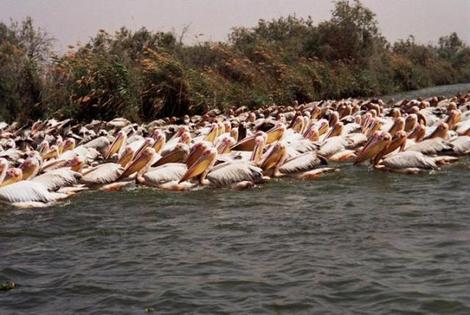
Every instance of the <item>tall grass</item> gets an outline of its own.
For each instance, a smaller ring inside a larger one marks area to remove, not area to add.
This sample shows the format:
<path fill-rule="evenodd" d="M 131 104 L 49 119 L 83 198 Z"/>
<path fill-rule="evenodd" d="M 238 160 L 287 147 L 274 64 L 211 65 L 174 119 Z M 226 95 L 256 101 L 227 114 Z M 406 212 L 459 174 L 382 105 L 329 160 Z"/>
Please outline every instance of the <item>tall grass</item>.
<path fill-rule="evenodd" d="M 440 38 L 437 45 L 424 45 L 416 42 L 413 37 L 393 43 L 388 42 L 380 33 L 375 15 L 359 1 L 336 1 L 331 19 L 316 25 L 312 20 L 290 16 L 269 21 L 260 20 L 254 28 L 234 28 L 226 42 L 206 42 L 186 46 L 171 33 L 151 32 L 144 28 L 134 31 L 123 28 L 113 34 L 101 30 L 84 45 L 72 48 L 61 56 L 52 56 L 50 37 L 41 30 L 33 28 L 30 18 L 20 24 L 0 25 L 0 118 L 7 120 L 32 120 L 45 117 L 72 118 L 83 121 L 124 116 L 137 121 L 146 121 L 165 116 L 179 116 L 189 113 L 201 113 L 211 108 L 225 109 L 234 106 L 256 107 L 264 104 L 302 102 L 323 98 L 339 98 L 377 95 L 438 85 L 470 81 L 470 48 L 454 33 Z"/>

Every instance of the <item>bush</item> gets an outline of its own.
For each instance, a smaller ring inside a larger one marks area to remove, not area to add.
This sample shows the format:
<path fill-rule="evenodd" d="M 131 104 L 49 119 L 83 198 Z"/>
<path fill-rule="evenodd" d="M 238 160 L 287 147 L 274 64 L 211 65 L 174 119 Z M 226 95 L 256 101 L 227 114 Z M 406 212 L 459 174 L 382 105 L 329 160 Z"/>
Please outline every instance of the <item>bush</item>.
<path fill-rule="evenodd" d="M 173 33 L 151 32 L 144 28 L 134 31 L 122 28 L 112 35 L 101 29 L 85 46 L 71 47 L 68 52 L 60 56 L 51 55 L 51 38 L 41 30 L 34 28 L 30 18 L 20 24 L 0 25 L 0 118 L 8 120 L 19 119 L 23 121 L 47 117 L 72 117 L 78 120 L 105 119 L 121 116 L 137 121 L 147 121 L 166 116 L 179 116 L 189 113 L 201 113 L 215 107 L 223 109 L 243 105 L 254 107 L 272 103 L 289 104 L 295 101 L 308 102 L 316 99 L 370 96 L 421 88 L 428 86 L 470 81 L 470 48 L 454 33 L 440 38 L 437 46 L 417 44 L 413 37 L 389 44 L 380 33 L 375 15 L 359 1 L 340 0 L 336 2 L 331 19 L 315 25 L 310 17 L 306 19 L 290 16 L 269 21 L 261 19 L 255 27 L 233 29 L 227 42 L 206 42 L 185 46 Z"/>

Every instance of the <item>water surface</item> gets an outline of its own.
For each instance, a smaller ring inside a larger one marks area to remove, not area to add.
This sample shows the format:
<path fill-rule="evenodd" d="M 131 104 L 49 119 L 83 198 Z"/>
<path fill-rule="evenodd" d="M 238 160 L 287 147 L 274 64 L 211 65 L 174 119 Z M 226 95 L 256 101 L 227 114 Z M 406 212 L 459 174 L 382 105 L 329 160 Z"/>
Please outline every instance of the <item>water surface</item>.
<path fill-rule="evenodd" d="M 468 191 L 470 162 L 466 160 L 429 175 L 409 176 L 375 172 L 363 167 L 342 166 L 342 172 L 314 181 L 277 180 L 258 188 L 241 192 L 206 189 L 182 194 L 140 189 L 118 193 L 93 192 L 82 194 L 67 204 L 48 209 L 28 210 L 3 209 L 0 213 L 1 278 L 16 281 L 17 289 L 0 293 L 0 314 L 144 314 L 147 310 L 157 314 L 216 313 L 341 314 L 345 313 L 406 314 L 470 314 L 470 211 Z"/>

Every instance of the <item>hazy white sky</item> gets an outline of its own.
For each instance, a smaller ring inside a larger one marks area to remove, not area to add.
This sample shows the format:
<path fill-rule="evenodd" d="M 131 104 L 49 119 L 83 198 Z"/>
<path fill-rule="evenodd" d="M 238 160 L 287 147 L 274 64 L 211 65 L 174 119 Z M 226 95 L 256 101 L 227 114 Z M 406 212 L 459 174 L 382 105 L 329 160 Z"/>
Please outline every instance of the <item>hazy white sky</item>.
<path fill-rule="evenodd" d="M 19 20 L 27 16 L 32 16 L 37 25 L 45 29 L 57 39 L 57 47 L 61 49 L 78 41 L 85 42 L 101 28 L 112 31 L 124 26 L 134 29 L 144 26 L 151 30 L 174 31 L 179 33 L 185 25 L 190 25 L 190 30 L 185 40 L 189 42 L 194 41 L 196 34 L 205 34 L 198 40 L 225 40 L 232 26 L 254 26 L 259 18 L 268 19 L 293 14 L 304 17 L 311 16 L 316 22 L 328 19 L 333 5 L 332 0 L 0 0 L 0 20 L 7 23 L 10 18 Z M 470 44 L 470 0 L 363 0 L 363 3 L 376 13 L 383 34 L 391 41 L 413 34 L 418 41 L 425 43 L 436 41 L 438 37 L 456 31 L 466 42 Z"/>

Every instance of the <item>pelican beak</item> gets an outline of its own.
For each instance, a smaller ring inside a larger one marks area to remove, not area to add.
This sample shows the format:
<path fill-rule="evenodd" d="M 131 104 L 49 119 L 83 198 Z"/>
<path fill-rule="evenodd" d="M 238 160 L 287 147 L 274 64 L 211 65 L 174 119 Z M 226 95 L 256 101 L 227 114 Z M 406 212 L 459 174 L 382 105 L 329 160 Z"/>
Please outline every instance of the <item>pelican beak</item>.
<path fill-rule="evenodd" d="M 329 125 L 326 121 L 322 121 L 320 124 L 319 129 L 318 127 L 318 132 L 319 136 L 320 136 L 326 133 L 329 129 Z"/>
<path fill-rule="evenodd" d="M 186 164 L 189 168 L 194 162 L 196 162 L 199 157 L 201 156 L 204 151 L 208 149 L 207 145 L 203 143 L 198 143 L 194 145 L 193 146 L 186 160 Z"/>
<path fill-rule="evenodd" d="M 4 181 L 2 182 L 0 186 L 5 186 L 10 185 L 22 180 L 23 176 L 22 170 L 17 168 L 12 168 L 7 171 L 6 177 Z"/>
<path fill-rule="evenodd" d="M 303 118 L 302 116 L 297 116 L 297 117 L 292 127 L 293 131 L 300 134 L 304 127 L 304 123 Z"/>
<path fill-rule="evenodd" d="M 406 144 L 407 135 L 406 132 L 402 131 L 398 131 L 394 137 L 392 139 L 389 145 L 384 148 L 375 158 L 374 161 L 378 162 L 382 157 L 387 155 L 393 152 L 400 147 L 400 151 L 403 151 Z"/>
<path fill-rule="evenodd" d="M 217 153 L 215 149 L 206 149 L 195 163 L 191 165 L 187 171 L 180 180 L 179 183 L 181 183 L 202 174 L 207 170 L 214 164 L 216 159 Z"/>
<path fill-rule="evenodd" d="M 218 124 L 214 123 L 213 123 L 209 132 L 206 136 L 206 141 L 211 142 L 209 143 L 214 143 L 215 140 L 218 134 L 218 130 L 219 128 Z"/>
<path fill-rule="evenodd" d="M 307 130 L 304 135 L 304 138 L 308 139 L 313 142 L 318 141 L 319 139 L 319 135 L 317 130 L 314 124 L 312 124 Z"/>
<path fill-rule="evenodd" d="M 117 134 L 117 135 L 113 142 L 110 146 L 108 150 L 105 155 L 105 159 L 108 159 L 115 154 L 119 152 L 122 146 L 127 139 L 127 137 L 125 133 L 121 131 Z"/>
<path fill-rule="evenodd" d="M 390 134 L 383 132 L 375 132 L 368 142 L 366 144 L 358 155 L 354 163 L 356 165 L 361 163 L 376 156 L 390 144 L 391 138 Z"/>
<path fill-rule="evenodd" d="M 287 155 L 285 145 L 280 143 L 276 143 L 272 148 L 270 151 L 268 151 L 266 155 L 260 164 L 260 167 L 264 170 L 268 170 L 276 167 L 283 158 Z"/>
<path fill-rule="evenodd" d="M 142 152 L 139 157 L 138 157 L 132 161 L 121 176 L 121 178 L 124 178 L 129 176 L 137 172 L 138 172 L 145 167 L 149 165 L 149 164 L 152 160 L 155 153 L 154 149 L 150 147 L 146 147 Z"/>
<path fill-rule="evenodd" d="M 53 159 L 54 158 L 58 158 L 60 154 L 59 147 L 57 146 L 52 146 L 49 151 L 48 151 L 41 157 L 45 160 Z"/>
<path fill-rule="evenodd" d="M 132 161 L 135 155 L 133 150 L 129 147 L 127 147 L 121 157 L 119 158 L 118 163 L 119 164 L 123 167 L 125 167 L 130 163 L 128 162 Z"/>
<path fill-rule="evenodd" d="M 39 171 L 40 166 L 39 165 L 36 161 L 31 159 L 27 159 L 21 164 L 19 168 L 20 168 L 23 174 L 22 178 L 23 180 L 27 180 L 35 176 Z"/>
<path fill-rule="evenodd" d="M 232 128 L 230 132 L 231 137 L 236 141 L 238 141 L 238 128 Z"/>
<path fill-rule="evenodd" d="M 188 151 L 187 146 L 183 144 L 184 145 L 179 144 L 181 145 L 178 145 L 170 152 L 161 157 L 154 165 L 154 166 L 158 166 L 169 163 L 175 163 L 182 162 L 186 160 L 188 156 Z"/>
<path fill-rule="evenodd" d="M 251 161 L 252 161 L 256 164 L 258 164 L 262 157 L 265 144 L 266 140 L 266 138 L 261 136 L 257 136 L 255 140 L 255 146 L 251 157 Z"/>
<path fill-rule="evenodd" d="M 281 139 L 282 139 L 283 136 L 286 129 L 286 127 L 282 123 L 275 126 L 268 131 L 266 132 L 267 136 L 266 144 L 270 144 Z"/>
<path fill-rule="evenodd" d="M 68 164 L 72 171 L 80 173 L 82 172 L 84 164 L 84 162 L 80 157 L 76 157 L 71 160 L 70 160 Z"/>
<path fill-rule="evenodd" d="M 69 151 L 74 150 L 76 145 L 75 143 L 75 139 L 71 138 L 64 141 L 64 142 L 62 150 L 62 153 Z"/>
<path fill-rule="evenodd" d="M 165 136 L 162 134 L 158 134 L 155 139 L 155 142 L 153 148 L 155 149 L 156 153 L 160 153 L 164 146 L 166 142 Z"/>
<path fill-rule="evenodd" d="M 335 124 L 326 137 L 326 138 L 330 138 L 332 137 L 341 135 L 343 128 L 343 123 L 341 122 L 336 122 Z"/>
<path fill-rule="evenodd" d="M 45 141 L 43 141 L 39 146 L 38 151 L 41 157 L 44 157 L 49 149 L 49 143 Z"/>
<path fill-rule="evenodd" d="M 231 148 L 232 150 L 243 151 L 252 151 L 255 145 L 255 137 L 251 136 L 243 139 L 236 144 Z"/>
<path fill-rule="evenodd" d="M 143 151 L 148 148 L 151 147 L 153 147 L 154 143 L 154 139 L 152 138 L 146 138 L 144 141 L 144 142 L 140 148 L 136 151 L 134 159 L 135 159 L 139 158 Z"/>

